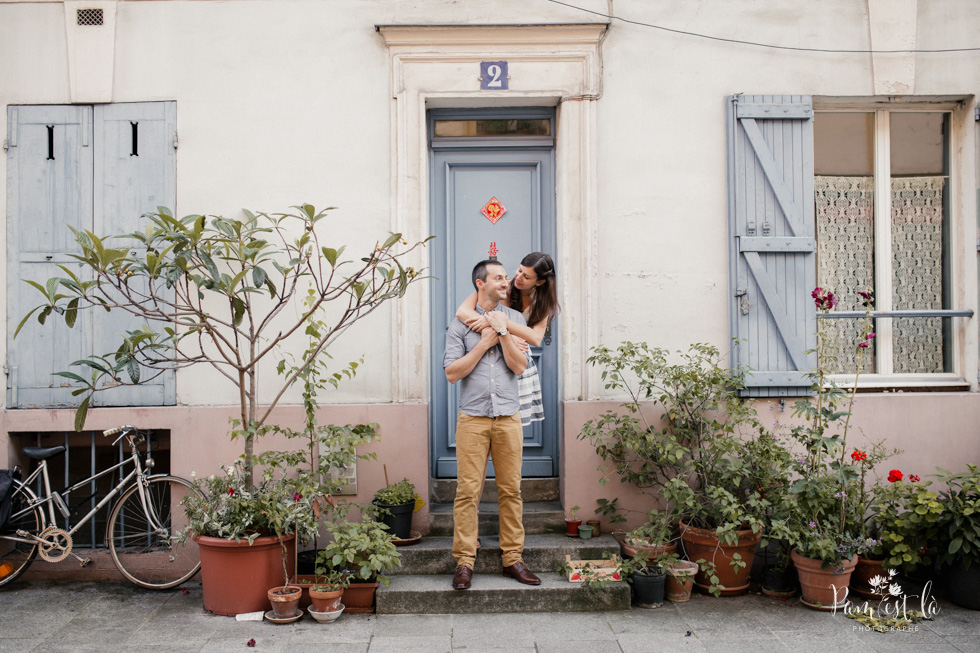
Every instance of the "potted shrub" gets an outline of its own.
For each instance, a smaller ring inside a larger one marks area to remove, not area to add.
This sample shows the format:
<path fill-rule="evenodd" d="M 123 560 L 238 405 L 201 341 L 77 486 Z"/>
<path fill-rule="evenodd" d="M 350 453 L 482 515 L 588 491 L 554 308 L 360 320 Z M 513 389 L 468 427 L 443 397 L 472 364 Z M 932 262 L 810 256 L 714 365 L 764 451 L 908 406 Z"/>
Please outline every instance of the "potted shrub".
<path fill-rule="evenodd" d="M 295 552 L 296 536 L 306 540 L 315 534 L 317 526 L 308 497 L 300 495 L 280 467 L 265 467 L 258 484 L 246 482 L 245 463 L 241 459 L 233 465 L 222 468 L 222 473 L 195 479 L 195 485 L 202 493 L 188 495 L 183 504 L 188 520 L 188 526 L 176 536 L 183 541 L 192 536 L 201 553 L 205 609 L 218 614 L 230 615 L 261 610 L 265 605 L 269 588 L 287 585 L 292 572 L 290 566 Z"/>
<path fill-rule="evenodd" d="M 398 482 L 381 489 L 374 494 L 373 502 L 378 510 L 378 518 L 393 534 L 397 540 L 405 540 L 411 537 L 412 516 L 414 512 L 417 498 L 415 486 L 405 478 Z"/>
<path fill-rule="evenodd" d="M 330 246 L 329 209 L 319 210 L 307 203 L 282 213 L 253 213 L 244 209 L 240 218 L 192 215 L 177 220 L 165 207 L 143 216 L 147 221 L 136 233 L 102 235 L 74 231 L 78 254 L 73 256 L 85 271 L 83 275 L 61 267 L 66 276 L 31 283 L 43 296 L 43 301 L 23 318 L 14 335 L 34 314 L 43 325 L 50 315 L 59 315 L 73 328 L 80 310 L 110 310 L 140 319 L 140 328 L 122 334 L 120 345 L 72 364 L 84 368 L 85 375 L 67 371 L 56 373 L 78 387 L 74 394 L 81 397 L 75 420 L 75 429 L 82 430 L 93 395 L 112 387 L 137 384 L 174 369 L 202 364 L 211 366 L 236 389 L 241 404 L 230 435 L 242 443 L 243 454 L 236 466 L 237 490 L 250 494 L 258 485 L 253 480 L 255 440 L 273 430 L 271 416 L 283 397 L 340 334 L 388 301 L 402 297 L 411 285 L 424 277 L 405 262 L 425 241 L 410 245 L 395 233 L 376 243 L 360 258 L 343 260 L 344 247 Z M 276 384 L 266 375 L 259 384 L 260 371 L 277 358 L 284 367 L 284 350 L 295 351 L 318 319 L 313 342 Z M 205 595 L 235 585 L 231 578 L 218 582 L 204 569 Z M 269 585 L 251 590 L 261 600 Z M 269 396 L 260 396 L 260 387 L 269 389 Z M 211 496 L 217 507 L 222 499 Z M 245 545 L 255 545 L 254 536 Z"/>
<path fill-rule="evenodd" d="M 394 537 L 386 527 L 375 519 L 368 509 L 363 509 L 360 520 L 348 520 L 347 515 L 352 506 L 346 503 L 338 507 L 335 519 L 326 523 L 326 529 L 333 538 L 318 554 L 317 563 L 320 568 L 337 570 L 350 574 L 350 585 L 344 590 L 343 600 L 346 612 L 373 612 L 375 590 L 379 584 L 388 585 L 391 581 L 383 572 L 401 565 L 400 553 L 394 543 Z"/>
<path fill-rule="evenodd" d="M 581 519 L 577 518 L 576 514 L 580 507 L 576 505 L 570 508 L 566 512 L 565 520 L 566 530 L 566 535 L 570 537 L 578 537 L 579 533 L 579 528 L 582 523 Z"/>
<path fill-rule="evenodd" d="M 695 575 L 699 570 L 699 564 L 684 560 L 676 560 L 665 563 L 664 568 L 667 574 L 665 585 L 666 598 L 673 602 L 685 602 L 689 600 L 693 588 Z"/>
<path fill-rule="evenodd" d="M 790 431 L 803 454 L 792 462 L 797 477 L 790 486 L 782 518 L 771 523 L 774 534 L 794 546 L 791 557 L 800 581 L 803 604 L 815 609 L 832 611 L 846 600 L 848 586 L 862 546 L 861 530 L 864 516 L 853 511 L 853 495 L 859 492 L 860 468 L 848 462 L 847 433 L 863 357 L 874 337 L 872 320 L 873 298 L 869 292 L 860 292 L 866 309 L 857 345 L 857 372 L 853 386 L 848 393 L 829 378 L 826 365 L 832 346 L 832 330 L 828 325 L 827 314 L 838 302 L 832 291 L 816 288 L 811 294 L 818 310 L 817 339 L 817 366 L 811 373 L 813 396 L 796 402 L 792 415 L 803 420 Z"/>
<path fill-rule="evenodd" d="M 939 538 L 939 562 L 945 569 L 945 587 L 948 598 L 957 605 L 974 610 L 980 610 L 980 467 L 969 463 L 967 471 L 955 475 L 942 469 L 938 479 L 948 488 L 941 492 L 939 499 L 942 509 L 936 524 Z"/>
<path fill-rule="evenodd" d="M 680 531 L 688 557 L 703 564 L 696 583 L 700 589 L 717 594 L 737 594 L 748 590 L 748 570 L 761 536 L 767 499 L 760 494 L 758 451 L 766 451 L 752 444 L 760 431 L 753 412 L 738 396 L 744 375 L 720 367 L 720 351 L 710 345 L 696 344 L 680 355 L 680 363 L 671 363 L 669 351 L 641 343 L 623 342 L 615 351 L 603 346 L 593 348 L 589 363 L 600 366 L 607 388 L 627 391 L 629 398 L 620 411 L 611 411 L 585 424 L 579 437 L 590 440 L 605 463 L 604 469 L 642 489 L 650 489 L 662 501 L 667 512 L 680 518 Z M 662 412 L 659 422 L 650 422 L 643 402 L 651 402 Z"/>

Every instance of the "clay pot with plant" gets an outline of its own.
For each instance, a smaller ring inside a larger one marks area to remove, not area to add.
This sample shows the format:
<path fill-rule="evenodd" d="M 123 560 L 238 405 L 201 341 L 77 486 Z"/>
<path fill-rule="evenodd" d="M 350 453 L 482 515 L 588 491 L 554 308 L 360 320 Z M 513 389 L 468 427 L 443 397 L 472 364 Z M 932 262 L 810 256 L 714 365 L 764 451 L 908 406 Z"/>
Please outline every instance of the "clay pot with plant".
<path fill-rule="evenodd" d="M 387 526 L 397 540 L 408 540 L 411 536 L 412 517 L 415 511 L 416 505 L 420 498 L 416 492 L 415 487 L 406 477 L 392 485 L 388 485 L 375 493 L 373 503 L 377 509 L 379 521 Z"/>
<path fill-rule="evenodd" d="M 695 532 L 705 531 L 715 536 L 709 550 L 719 554 L 688 556 L 702 564 L 698 587 L 717 595 L 748 591 L 748 571 L 763 528 L 767 499 L 764 495 L 765 480 L 760 475 L 769 473 L 770 463 L 760 464 L 759 455 L 781 455 L 779 442 L 764 436 L 754 410 L 738 396 L 744 385 L 744 373 L 722 365 L 720 350 L 707 344 L 692 344 L 687 351 L 674 353 L 642 343 L 624 342 L 615 349 L 602 346 L 593 348 L 589 363 L 602 368 L 602 377 L 608 389 L 626 391 L 628 399 L 618 411 L 612 410 L 585 424 L 578 438 L 591 441 L 603 463 L 604 481 L 613 474 L 649 494 L 665 513 L 678 518 L 684 545 Z M 734 579 L 724 584 L 715 572 L 723 567 L 729 567 Z M 728 551 L 728 547 L 745 547 L 742 551 Z"/>
<path fill-rule="evenodd" d="M 570 537 L 579 537 L 579 528 L 582 523 L 582 520 L 577 518 L 576 512 L 581 508 L 577 505 L 570 508 L 566 511 L 565 521 L 566 529 L 566 535 Z"/>

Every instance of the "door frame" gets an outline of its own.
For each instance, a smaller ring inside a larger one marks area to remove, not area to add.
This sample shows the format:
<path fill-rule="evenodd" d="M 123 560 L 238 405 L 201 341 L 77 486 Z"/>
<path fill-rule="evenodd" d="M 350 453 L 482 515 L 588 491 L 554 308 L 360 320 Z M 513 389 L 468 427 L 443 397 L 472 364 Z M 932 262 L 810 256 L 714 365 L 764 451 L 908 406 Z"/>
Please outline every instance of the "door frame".
<path fill-rule="evenodd" d="M 427 110 L 429 188 L 430 228 L 436 230 L 435 213 L 440 205 L 436 192 L 440 185 L 433 172 L 439 155 L 460 153 L 462 160 L 483 153 L 514 153 L 515 159 L 525 152 L 535 160 L 545 161 L 546 176 L 541 192 L 549 193 L 549 197 L 538 197 L 541 210 L 537 235 L 541 241 L 530 246 L 557 255 L 557 217 L 554 198 L 556 179 L 556 110 L 551 107 L 529 107 L 438 109 Z M 540 436 L 541 447 L 531 449 L 539 454 L 525 456 L 525 466 L 537 470 L 538 477 L 542 477 L 541 469 L 550 461 L 550 469 L 543 477 L 557 476 L 560 465 L 562 426 L 558 406 L 560 402 L 561 375 L 559 366 L 561 342 L 558 323 L 555 322 L 552 346 L 548 366 L 554 382 L 550 389 L 552 406 L 546 408 L 549 432 L 553 427 L 553 434 L 548 438 L 542 423 L 536 423 L 531 436 Z M 453 411 L 452 388 L 445 394 L 446 380 L 441 372 L 441 352 L 433 345 L 429 391 L 429 432 L 430 472 L 433 478 L 451 478 L 440 439 L 446 433 L 440 433 L 444 420 L 447 428 L 452 429 Z M 460 137 L 434 137 L 434 125 L 437 120 L 470 120 L 475 119 L 547 119 L 550 123 L 550 136 Z M 434 240 L 430 250 L 429 267 L 434 275 L 429 285 L 430 303 L 429 339 L 434 344 L 438 339 L 433 331 L 440 324 L 448 324 L 455 309 L 451 281 L 437 278 L 449 265 L 449 243 L 454 227 L 451 222 L 446 226 L 445 241 Z M 535 348 L 538 358 L 544 357 L 544 349 Z M 485 165 L 496 166 L 492 160 Z M 464 168 L 469 164 L 459 163 Z"/>

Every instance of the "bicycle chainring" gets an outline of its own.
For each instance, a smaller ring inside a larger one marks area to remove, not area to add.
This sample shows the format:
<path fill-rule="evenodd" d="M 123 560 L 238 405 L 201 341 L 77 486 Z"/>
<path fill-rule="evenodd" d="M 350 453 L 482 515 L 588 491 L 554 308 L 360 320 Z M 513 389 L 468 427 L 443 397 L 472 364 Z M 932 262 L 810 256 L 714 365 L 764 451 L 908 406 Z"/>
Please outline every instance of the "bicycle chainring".
<path fill-rule="evenodd" d="M 38 546 L 40 556 L 47 562 L 59 562 L 63 560 L 71 554 L 73 543 L 71 535 L 64 530 L 53 526 L 48 526 L 37 536 L 42 540 Z"/>

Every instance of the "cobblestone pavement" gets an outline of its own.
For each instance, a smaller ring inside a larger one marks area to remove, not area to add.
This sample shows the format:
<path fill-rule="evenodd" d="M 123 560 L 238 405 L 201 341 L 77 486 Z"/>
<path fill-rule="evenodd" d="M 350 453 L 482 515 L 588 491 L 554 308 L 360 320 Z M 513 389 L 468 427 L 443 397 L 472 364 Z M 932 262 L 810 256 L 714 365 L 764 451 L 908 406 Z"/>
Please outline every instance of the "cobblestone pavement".
<path fill-rule="evenodd" d="M 74 652 L 87 650 L 140 652 L 299 651 L 329 651 L 333 653 L 369 653 L 423 651 L 428 653 L 501 651 L 534 653 L 563 652 L 629 653 L 686 651 L 723 651 L 727 653 L 770 651 L 833 653 L 840 651 L 980 652 L 980 612 L 968 611 L 941 600 L 935 620 L 920 623 L 914 632 L 876 633 L 843 616 L 809 610 L 794 600 L 779 600 L 756 594 L 720 599 L 697 595 L 686 603 L 665 603 L 660 609 L 591 613 L 558 613 L 451 615 L 343 615 L 334 624 L 318 624 L 307 616 L 290 625 L 275 625 L 268 622 L 240 622 L 203 611 L 200 582 L 191 582 L 182 590 L 155 592 L 120 583 L 28 581 L 0 591 L 0 651 Z"/>

